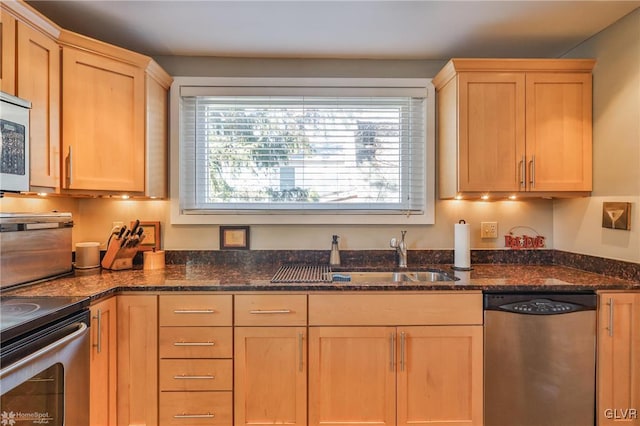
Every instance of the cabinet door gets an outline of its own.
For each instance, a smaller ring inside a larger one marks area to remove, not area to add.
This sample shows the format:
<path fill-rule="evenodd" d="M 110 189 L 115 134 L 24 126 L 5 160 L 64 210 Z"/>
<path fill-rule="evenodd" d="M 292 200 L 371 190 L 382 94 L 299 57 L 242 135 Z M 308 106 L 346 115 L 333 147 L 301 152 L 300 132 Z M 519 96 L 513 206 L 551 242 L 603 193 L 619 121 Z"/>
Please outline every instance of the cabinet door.
<path fill-rule="evenodd" d="M 27 99 L 33 104 L 30 112 L 30 185 L 36 187 L 59 188 L 60 140 L 60 49 L 57 43 L 52 39 L 24 24 L 19 22 L 18 26 L 17 87 L 17 95 L 22 98 Z"/>
<path fill-rule="evenodd" d="M 394 425 L 396 419 L 395 388 L 396 384 L 395 359 L 395 327 L 309 327 L 309 425 L 339 425 L 343 426 L 372 425 Z"/>
<path fill-rule="evenodd" d="M 143 192 L 144 188 L 145 146 L 145 108 L 144 104 L 145 86 L 144 71 L 137 66 L 73 48 L 63 47 L 62 112 L 63 172 L 63 188 L 70 189 Z"/>
<path fill-rule="evenodd" d="M 0 88 L 2 91 L 12 95 L 16 95 L 16 25 L 17 21 L 14 17 L 4 10 L 0 10 L 1 42 L 0 75 L 1 79 Z"/>
<path fill-rule="evenodd" d="M 283 424 L 303 426 L 307 424 L 306 405 L 307 395 L 306 327 L 235 327 L 234 375 L 235 383 L 235 425 L 268 425 Z"/>
<path fill-rule="evenodd" d="M 117 299 L 118 360 L 117 383 L 117 426 L 142 425 L 152 426 L 158 424 L 158 319 L 157 297 L 149 295 L 119 295 Z"/>
<path fill-rule="evenodd" d="M 600 295 L 599 311 L 598 352 L 598 376 L 597 408 L 598 425 L 603 426 L 620 424 L 629 425 L 640 425 L 640 293 L 604 293 Z"/>
<path fill-rule="evenodd" d="M 422 327 L 402 327 L 398 329 L 398 391 L 397 395 L 398 413 L 398 425 L 430 425 L 435 426 L 482 425 L 483 421 L 483 341 L 482 326 L 424 326 Z"/>
<path fill-rule="evenodd" d="M 90 424 L 97 426 L 110 426 L 116 424 L 116 376 L 117 348 L 116 297 L 95 304 L 91 308 L 91 337 L 90 382 Z"/>
<path fill-rule="evenodd" d="M 523 171 L 525 148 L 525 78 L 523 73 L 466 73 L 460 73 L 458 78 L 459 122 L 459 134 L 458 171 L 459 191 L 515 191 L 524 190 L 523 184 L 524 180 Z"/>
<path fill-rule="evenodd" d="M 590 73 L 526 73 L 526 113 L 527 185 L 529 191 L 591 191 L 592 187 L 592 77 Z"/>

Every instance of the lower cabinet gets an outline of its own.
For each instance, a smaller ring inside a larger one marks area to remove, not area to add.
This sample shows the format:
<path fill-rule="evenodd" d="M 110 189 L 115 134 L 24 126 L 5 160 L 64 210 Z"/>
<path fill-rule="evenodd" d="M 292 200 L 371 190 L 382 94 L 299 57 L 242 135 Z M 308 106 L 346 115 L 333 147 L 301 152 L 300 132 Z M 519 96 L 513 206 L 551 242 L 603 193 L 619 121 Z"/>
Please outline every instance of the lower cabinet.
<path fill-rule="evenodd" d="M 116 398 L 117 372 L 117 314 L 116 297 L 110 298 L 91 305 L 91 340 L 90 363 L 90 425 L 95 426 L 111 426 L 117 424 Z"/>
<path fill-rule="evenodd" d="M 359 327 L 311 327 L 309 355 L 309 425 L 315 425 L 454 425 L 482 425 L 482 326 Z"/>
<path fill-rule="evenodd" d="M 233 417 L 233 403 L 232 399 L 233 379 L 233 362 L 232 295 L 192 295 L 161 295 L 159 306 L 159 356 L 160 360 L 159 379 L 159 399 L 160 403 L 159 418 L 159 425 L 183 425 L 187 426 L 212 425 L 232 426 Z"/>
<path fill-rule="evenodd" d="M 483 361 L 482 302 L 480 293 L 451 294 L 435 292 L 431 294 L 347 295 L 309 295 L 309 425 L 361 426 L 368 425 L 430 425 L 434 426 L 483 425 Z"/>
<path fill-rule="evenodd" d="M 604 292 L 599 294 L 598 342 L 597 393 L 597 421 L 599 426 L 620 425 L 630 426 L 635 425 L 640 425 L 640 292 Z"/>
<path fill-rule="evenodd" d="M 306 424 L 306 393 L 307 385 L 306 350 L 306 327 L 236 327 L 235 334 L 234 374 L 235 378 L 234 392 L 235 396 L 235 425 L 271 425 L 282 424 L 302 426 Z"/>
<path fill-rule="evenodd" d="M 140 426 L 153 426 L 158 424 L 158 304 L 156 295 L 117 295 L 117 336 L 118 340 L 117 355 L 117 426 L 123 426 L 135 425 Z"/>
<path fill-rule="evenodd" d="M 258 294 L 260 295 L 235 295 L 234 360 L 234 422 L 236 426 L 253 425 L 279 425 L 283 424 L 305 426 L 307 422 L 307 295 Z"/>

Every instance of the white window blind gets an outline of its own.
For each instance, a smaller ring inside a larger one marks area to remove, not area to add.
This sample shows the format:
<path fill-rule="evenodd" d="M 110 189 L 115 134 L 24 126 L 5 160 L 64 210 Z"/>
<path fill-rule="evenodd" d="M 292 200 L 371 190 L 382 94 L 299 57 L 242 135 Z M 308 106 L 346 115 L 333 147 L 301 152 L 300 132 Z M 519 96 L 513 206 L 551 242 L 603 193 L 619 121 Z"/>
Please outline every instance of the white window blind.
<path fill-rule="evenodd" d="M 273 94 L 249 95 L 255 88 L 227 89 L 221 90 L 183 87 L 180 98 L 180 205 L 183 214 L 280 212 L 305 211 L 320 213 L 420 213 L 425 209 L 426 163 L 426 103 L 424 97 L 414 96 L 399 89 L 378 89 L 382 96 L 362 96 L 364 91 L 352 88 L 332 89 L 332 96 L 325 96 L 326 89 L 307 88 L 304 95 L 292 95 L 279 87 Z"/>

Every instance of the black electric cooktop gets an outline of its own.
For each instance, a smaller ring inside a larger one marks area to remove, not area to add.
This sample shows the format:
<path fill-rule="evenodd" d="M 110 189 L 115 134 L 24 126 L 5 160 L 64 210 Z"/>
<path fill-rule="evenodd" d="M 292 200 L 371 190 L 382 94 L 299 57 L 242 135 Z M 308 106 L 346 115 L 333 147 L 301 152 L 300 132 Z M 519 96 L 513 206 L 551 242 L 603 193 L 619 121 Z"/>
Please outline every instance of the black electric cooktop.
<path fill-rule="evenodd" d="M 42 327 L 56 322 L 89 307 L 89 298 L 80 296 L 76 297 L 39 297 L 17 296 L 1 296 L 0 301 L 0 345 L 15 338 L 32 332 Z"/>

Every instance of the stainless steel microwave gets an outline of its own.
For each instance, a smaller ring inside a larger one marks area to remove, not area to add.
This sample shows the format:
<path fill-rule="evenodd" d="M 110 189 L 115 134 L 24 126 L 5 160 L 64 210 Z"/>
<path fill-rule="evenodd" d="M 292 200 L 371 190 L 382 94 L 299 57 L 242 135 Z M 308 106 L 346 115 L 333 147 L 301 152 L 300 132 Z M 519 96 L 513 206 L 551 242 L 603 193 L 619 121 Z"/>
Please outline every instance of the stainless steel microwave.
<path fill-rule="evenodd" d="M 25 100 L 0 91 L 0 99 L 1 103 L 0 116 L 1 143 L 0 148 L 0 192 L 20 192 L 29 190 L 30 155 L 29 146 L 30 142 L 29 135 L 29 115 L 31 103 Z"/>

